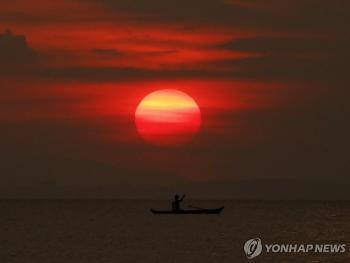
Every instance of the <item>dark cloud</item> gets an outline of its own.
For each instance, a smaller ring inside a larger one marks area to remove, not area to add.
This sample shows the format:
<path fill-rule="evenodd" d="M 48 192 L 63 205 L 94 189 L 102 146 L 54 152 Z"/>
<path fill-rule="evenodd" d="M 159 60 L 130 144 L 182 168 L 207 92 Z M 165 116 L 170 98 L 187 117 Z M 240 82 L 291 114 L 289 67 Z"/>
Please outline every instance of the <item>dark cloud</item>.
<path fill-rule="evenodd" d="M 120 56 L 159 56 L 164 55 L 173 54 L 178 52 L 178 50 L 172 50 L 174 49 L 168 50 L 153 51 L 145 52 L 132 52 L 124 53 L 115 49 L 99 49 L 95 48 L 97 49 L 93 49 L 90 51 L 94 54 L 104 56 L 111 56 L 115 57 Z"/>
<path fill-rule="evenodd" d="M 334 38 L 266 37 L 261 37 L 229 41 L 213 47 L 214 49 L 249 52 L 254 55 L 240 59 L 227 59 L 205 63 L 197 67 L 193 65 L 169 69 L 165 68 L 155 69 L 148 69 L 129 67 L 77 67 L 51 68 L 38 65 L 38 53 L 29 47 L 24 36 L 17 36 L 8 31 L 0 35 L 0 54 L 2 59 L 0 63 L 0 73 L 10 76 L 19 74 L 24 77 L 61 80 L 94 81 L 110 81 L 140 79 L 201 78 L 214 78 L 233 79 L 237 78 L 275 80 L 303 80 L 337 82 L 346 81 L 346 73 L 347 63 L 346 58 L 350 57 L 348 47 L 350 43 L 346 36 Z M 97 48 L 90 51 L 95 54 L 102 56 L 122 56 L 126 55 L 115 49 L 107 49 Z M 153 56 L 173 54 L 178 50 L 164 50 L 140 54 Z M 205 67 L 208 63 L 209 67 Z"/>
<path fill-rule="evenodd" d="M 160 22 L 167 23 L 177 22 L 185 25 L 222 24 L 236 28 L 251 27 L 270 31 L 275 30 L 298 30 L 312 32 L 345 32 L 348 28 L 350 3 L 346 0 L 305 0 L 288 1 L 268 0 L 264 1 L 258 0 L 247 1 L 233 0 L 183 0 L 173 1 L 151 0 L 99 0 L 76 0 L 72 9 L 70 0 L 66 7 L 62 6 L 57 10 L 49 10 L 39 13 L 25 11 L 9 12 L 1 14 L 0 19 L 3 23 L 41 24 L 43 21 L 56 24 L 61 23 L 67 23 L 106 21 L 111 22 L 125 19 L 130 23 L 156 23 Z M 103 5 L 109 12 L 98 13 L 97 8 L 93 12 L 85 7 L 89 2 L 96 6 Z M 49 9 L 43 4 L 36 4 L 42 10 Z M 64 15 L 61 14 L 64 9 Z"/>
<path fill-rule="evenodd" d="M 31 66 L 37 63 L 38 59 L 38 55 L 33 49 L 28 46 L 25 36 L 15 35 L 10 31 L 8 30 L 0 34 L 0 72 L 5 71 L 22 70 Z"/>
<path fill-rule="evenodd" d="M 122 54 L 121 52 L 115 49 L 103 49 L 95 48 L 97 49 L 92 49 L 91 51 L 93 54 L 105 56 L 111 56 L 115 57 L 117 56 L 121 56 Z"/>
<path fill-rule="evenodd" d="M 311 57 L 315 55 L 324 56 L 343 56 L 349 53 L 350 38 L 346 38 L 345 36 L 335 37 L 330 36 L 328 37 L 303 37 L 305 38 L 297 37 L 260 37 L 234 40 L 215 46 L 215 48 L 238 51 L 242 51 L 275 55 L 301 55 L 305 57 Z"/>
<path fill-rule="evenodd" d="M 185 69 L 147 69 L 131 67 L 50 67 L 45 65 L 39 61 L 39 53 L 30 47 L 27 42 L 25 36 L 20 36 L 13 34 L 10 30 L 0 34 L 0 74 L 8 78 L 12 78 L 15 76 L 21 76 L 22 78 L 43 79 L 47 79 L 61 81 L 71 80 L 84 81 L 112 81 L 123 80 L 146 79 L 164 79 L 181 77 L 198 77 L 205 74 L 197 70 Z M 177 53 L 177 50 L 164 50 L 148 52 L 143 52 L 132 54 L 125 54 L 115 49 L 108 49 L 97 48 L 90 50 L 93 54 L 101 56 L 107 56 L 116 57 L 129 55 L 132 56 L 159 56 Z"/>
<path fill-rule="evenodd" d="M 344 36 L 342 37 L 315 38 L 269 37 L 262 37 L 246 39 L 242 39 L 231 41 L 215 46 L 217 48 L 226 50 L 250 52 L 252 56 L 240 59 L 229 59 L 213 63 L 231 69 L 235 77 L 240 77 L 258 79 L 281 80 L 309 80 L 321 82 L 336 82 L 338 83 L 347 79 L 347 60 L 350 56 L 349 48 L 350 40 Z"/>
<path fill-rule="evenodd" d="M 241 26 L 255 27 L 261 29 L 275 30 L 286 29 L 292 29 L 320 31 L 324 32 L 329 30 L 340 31 L 347 30 L 347 25 L 349 21 L 348 11 L 350 7 L 350 3 L 346 0 L 328 1 L 330 0 L 308 1 L 297 0 L 292 2 L 271 0 L 264 1 L 262 5 L 260 0 L 250 1 L 248 5 L 237 4 L 237 1 L 221 0 L 181 0 L 177 1 L 145 0 L 134 1 L 126 0 L 103 0 L 99 2 L 110 8 L 132 14 L 138 14 L 137 21 L 146 20 L 152 22 L 158 21 L 177 22 L 195 24 L 209 23 L 214 24 L 225 24 L 236 27 Z"/>
<path fill-rule="evenodd" d="M 178 52 L 178 50 L 159 50 L 161 51 L 157 51 L 145 52 L 141 54 L 153 56 L 158 56 L 165 55 L 174 54 Z"/>
<path fill-rule="evenodd" d="M 164 19 L 170 21 L 191 21 L 199 19 L 202 21 L 205 20 L 211 21 L 218 13 L 222 13 L 222 17 L 227 17 L 228 13 L 227 11 L 228 5 L 221 1 L 207 1 L 195 0 L 187 1 L 181 0 L 176 2 L 172 1 L 153 0 L 147 1 L 146 0 L 136 1 L 121 0 L 117 1 L 108 0 L 98 1 L 118 11 L 122 11 L 130 13 L 138 14 L 140 18 L 155 20 Z"/>

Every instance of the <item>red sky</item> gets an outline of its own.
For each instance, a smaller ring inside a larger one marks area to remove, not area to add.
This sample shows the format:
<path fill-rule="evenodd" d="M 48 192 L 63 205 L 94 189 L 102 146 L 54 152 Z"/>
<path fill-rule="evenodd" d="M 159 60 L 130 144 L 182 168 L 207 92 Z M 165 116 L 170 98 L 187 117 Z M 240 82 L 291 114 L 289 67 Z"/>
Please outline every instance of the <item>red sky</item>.
<path fill-rule="evenodd" d="M 0 156 L 4 163 L 2 179 L 5 196 L 84 197 L 150 197 L 158 189 L 156 196 L 162 196 L 164 191 L 184 188 L 195 193 L 200 188 L 204 196 L 245 198 L 251 196 L 250 190 L 237 193 L 222 185 L 232 185 L 232 189 L 246 189 L 242 185 L 253 185 L 255 189 L 269 181 L 271 186 L 252 193 L 258 198 L 297 198 L 344 197 L 338 187 L 350 184 L 347 174 L 349 170 L 346 154 L 349 144 L 347 59 L 349 55 L 349 3 L 344 0 L 331 1 L 327 0 L 291 1 L 190 0 L 181 1 L 142 0 L 138 1 L 118 0 L 34 1 L 14 0 L 0 3 L 0 140 L 2 147 Z M 173 150 L 149 145 L 138 136 L 134 123 L 134 112 L 141 99 L 154 90 L 168 88 L 179 89 L 193 97 L 200 106 L 202 114 L 202 129 L 196 138 L 188 145 Z M 293 186 L 287 191 L 280 191 L 288 184 Z M 316 189 L 312 188 L 315 180 L 320 182 Z M 301 184 L 305 192 L 296 193 Z"/>

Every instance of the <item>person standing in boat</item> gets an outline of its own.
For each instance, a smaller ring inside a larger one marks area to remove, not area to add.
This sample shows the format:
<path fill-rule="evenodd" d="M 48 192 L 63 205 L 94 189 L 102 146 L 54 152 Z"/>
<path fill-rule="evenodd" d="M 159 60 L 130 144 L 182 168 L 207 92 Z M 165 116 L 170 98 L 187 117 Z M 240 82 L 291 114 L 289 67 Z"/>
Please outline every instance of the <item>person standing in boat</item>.
<path fill-rule="evenodd" d="M 172 203 L 172 209 L 173 211 L 177 211 L 181 210 L 180 205 L 181 201 L 182 202 L 185 197 L 185 195 L 183 195 L 181 199 L 179 199 L 179 195 L 176 194 L 174 198 L 174 201 Z"/>

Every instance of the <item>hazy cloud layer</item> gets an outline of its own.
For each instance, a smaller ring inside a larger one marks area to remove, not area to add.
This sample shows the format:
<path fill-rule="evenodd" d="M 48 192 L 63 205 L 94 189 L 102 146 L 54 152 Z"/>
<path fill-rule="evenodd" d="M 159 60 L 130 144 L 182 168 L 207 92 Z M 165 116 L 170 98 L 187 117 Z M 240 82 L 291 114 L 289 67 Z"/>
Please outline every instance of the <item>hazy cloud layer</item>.
<path fill-rule="evenodd" d="M 291 2 L 286 0 L 282 1 L 270 0 L 261 2 L 260 0 L 249 1 L 249 4 L 241 4 L 245 1 L 213 0 L 182 0 L 178 1 L 144 0 L 135 1 L 123 0 L 101 0 L 100 3 L 104 4 L 108 7 L 116 10 L 139 15 L 138 19 L 145 20 L 150 22 L 160 20 L 167 22 L 176 22 L 196 24 L 206 23 L 219 24 L 225 24 L 229 26 L 242 26 L 253 27 L 261 29 L 290 30 L 296 29 L 304 31 L 307 30 L 312 30 L 325 32 L 331 30 L 339 31 L 346 30 L 349 20 L 348 11 L 350 7 L 350 3 L 345 0 L 338 0 L 334 1 L 324 0 L 317 0 L 305 1 L 299 0 Z"/>
<path fill-rule="evenodd" d="M 350 41 L 346 36 L 336 38 L 330 37 L 329 38 L 271 37 L 261 37 L 235 40 L 220 44 L 215 47 L 220 49 L 229 50 L 250 52 L 254 55 L 248 58 L 222 60 L 216 64 L 230 68 L 237 77 L 276 80 L 308 80 L 322 82 L 327 81 L 328 83 L 334 81 L 337 83 L 347 81 L 347 59 L 350 55 L 349 49 Z"/>
<path fill-rule="evenodd" d="M 14 32 L 6 31 L 0 34 L 0 84 L 1 91 L 0 158 L 3 164 L 1 196 L 20 197 L 128 197 L 143 193 L 149 195 L 169 192 L 175 184 L 182 183 L 180 188 L 204 196 L 214 197 L 224 192 L 227 197 L 316 198 L 350 198 L 345 188 L 350 185 L 348 155 L 350 127 L 348 62 L 349 54 L 349 0 L 296 0 L 182 0 L 176 1 L 154 0 L 115 0 L 61 1 L 57 2 L 15 0 L 8 4 L 0 4 L 0 21 Z M 155 88 L 172 86 L 179 84 L 179 89 L 189 89 L 200 105 L 203 116 L 203 127 L 193 143 L 177 149 L 158 148 L 145 144 L 138 135 L 134 125 L 133 114 L 139 100 Z M 211 183 L 189 184 L 197 179 Z M 240 86 L 240 81 L 251 83 Z M 213 85 L 205 85 L 212 80 Z"/>

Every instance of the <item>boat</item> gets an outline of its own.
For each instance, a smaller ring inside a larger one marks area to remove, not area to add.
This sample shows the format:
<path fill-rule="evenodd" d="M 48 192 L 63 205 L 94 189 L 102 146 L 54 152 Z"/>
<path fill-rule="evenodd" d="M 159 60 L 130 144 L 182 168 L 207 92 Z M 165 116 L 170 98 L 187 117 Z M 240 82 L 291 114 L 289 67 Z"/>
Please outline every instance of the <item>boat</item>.
<path fill-rule="evenodd" d="M 221 208 L 211 209 L 199 209 L 183 210 L 179 210 L 175 211 L 171 210 L 159 210 L 151 209 L 151 212 L 154 214 L 220 214 L 224 207 L 219 207 Z"/>

